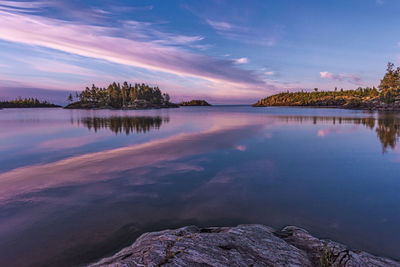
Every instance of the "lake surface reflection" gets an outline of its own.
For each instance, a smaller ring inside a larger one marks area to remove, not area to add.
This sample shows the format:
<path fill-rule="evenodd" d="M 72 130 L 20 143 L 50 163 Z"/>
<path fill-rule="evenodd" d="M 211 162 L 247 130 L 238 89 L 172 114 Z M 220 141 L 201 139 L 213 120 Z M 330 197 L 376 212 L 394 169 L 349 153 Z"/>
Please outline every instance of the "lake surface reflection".
<path fill-rule="evenodd" d="M 48 265 L 67 266 L 84 264 L 108 255 L 131 243 L 143 232 L 194 224 L 201 226 L 235 225 L 243 223 L 261 223 L 278 228 L 288 225 L 296 225 L 307 229 L 316 236 L 333 239 L 379 255 L 400 259 L 400 236 L 397 231 L 400 220 L 400 147 L 397 143 L 400 136 L 400 116 L 396 114 L 384 114 L 334 109 L 223 107 L 189 107 L 167 110 L 127 111 L 87 111 L 52 109 L 7 109 L 0 112 L 0 266 L 39 266 Z"/>
<path fill-rule="evenodd" d="M 169 121 L 169 117 L 163 118 L 158 116 L 156 117 L 134 116 L 127 116 L 121 117 L 114 116 L 110 117 L 85 117 L 80 119 L 81 123 L 90 130 L 92 129 L 96 132 L 101 129 L 109 129 L 113 132 L 117 134 L 124 133 L 128 135 L 132 133 L 145 133 L 151 130 L 160 128 L 162 124 Z"/>

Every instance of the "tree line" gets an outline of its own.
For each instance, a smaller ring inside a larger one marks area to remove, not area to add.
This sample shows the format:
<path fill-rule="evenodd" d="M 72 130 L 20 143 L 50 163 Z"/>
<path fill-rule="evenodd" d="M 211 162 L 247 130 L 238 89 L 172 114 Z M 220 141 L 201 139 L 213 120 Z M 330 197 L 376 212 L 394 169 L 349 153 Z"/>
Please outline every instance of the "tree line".
<path fill-rule="evenodd" d="M 284 92 L 262 99 L 253 106 L 334 106 L 348 106 L 352 107 L 373 105 L 372 101 L 379 101 L 388 104 L 393 104 L 396 100 L 400 100 L 400 67 L 395 68 L 394 64 L 389 62 L 387 66 L 386 72 L 379 85 L 378 88 L 374 87 L 359 88 L 352 90 L 343 90 L 343 88 L 339 90 L 336 88 L 332 91 L 321 91 L 315 87 L 313 92 L 302 91 L 296 92 Z"/>
<path fill-rule="evenodd" d="M 400 95 L 400 67 L 395 68 L 395 66 L 393 63 L 389 62 L 387 66 L 386 72 L 383 78 L 380 83 L 379 87 L 380 91 L 380 95 L 381 99 L 385 101 L 387 103 L 393 103 L 396 99 L 396 97 Z"/>
<path fill-rule="evenodd" d="M 158 87 L 152 87 L 143 83 L 141 84 L 136 83 L 133 85 L 125 81 L 122 86 L 118 83 L 114 82 L 105 88 L 97 87 L 93 84 L 91 88 L 87 87 L 80 93 L 75 93 L 75 98 L 82 103 L 94 103 L 100 106 L 110 106 L 116 108 L 123 107 L 134 103 L 135 101 L 140 100 L 146 101 L 152 104 L 161 105 L 170 103 L 170 96 L 166 93 L 162 93 Z M 73 102 L 74 98 L 72 94 L 68 96 L 68 102 Z"/>
<path fill-rule="evenodd" d="M 47 101 L 43 100 L 42 101 L 36 98 L 26 98 L 18 97 L 17 99 L 9 101 L 0 101 L 0 108 L 19 108 L 38 107 L 60 107 Z"/>

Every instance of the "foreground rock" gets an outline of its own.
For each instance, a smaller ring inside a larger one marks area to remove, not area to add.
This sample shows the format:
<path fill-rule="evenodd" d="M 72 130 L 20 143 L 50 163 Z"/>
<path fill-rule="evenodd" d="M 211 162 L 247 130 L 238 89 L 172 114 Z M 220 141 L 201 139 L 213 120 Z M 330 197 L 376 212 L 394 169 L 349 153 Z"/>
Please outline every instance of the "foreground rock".
<path fill-rule="evenodd" d="M 113 256 L 100 261 L 90 266 L 228 266 L 400 266 L 399 262 L 371 255 L 365 252 L 348 250 L 344 245 L 328 240 L 321 240 L 314 237 L 304 230 L 293 226 L 286 227 L 280 231 L 261 225 L 241 225 L 236 227 L 226 227 L 198 228 L 194 226 L 189 226 L 174 230 L 167 230 L 159 232 L 145 233 L 130 246 L 122 250 Z"/>

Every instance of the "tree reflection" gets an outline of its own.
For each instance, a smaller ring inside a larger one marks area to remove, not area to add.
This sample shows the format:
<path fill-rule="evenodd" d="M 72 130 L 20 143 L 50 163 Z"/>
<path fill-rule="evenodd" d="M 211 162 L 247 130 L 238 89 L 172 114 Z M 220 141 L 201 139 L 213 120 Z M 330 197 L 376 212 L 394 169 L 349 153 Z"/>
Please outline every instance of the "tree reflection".
<path fill-rule="evenodd" d="M 378 139 L 379 139 L 382 145 L 382 149 L 383 153 L 387 152 L 388 148 L 395 149 L 397 143 L 400 138 L 400 117 L 395 114 L 381 113 L 376 117 L 352 118 L 340 117 L 336 117 L 304 116 L 285 116 L 283 119 L 287 122 L 294 121 L 302 123 L 311 122 L 314 124 L 322 123 L 341 124 L 351 124 L 362 125 L 372 130 L 376 131 Z"/>
<path fill-rule="evenodd" d="M 137 116 L 126 116 L 122 117 L 118 116 L 114 116 L 112 117 L 85 117 L 80 119 L 80 123 L 81 123 L 90 130 L 92 129 L 96 132 L 101 129 L 108 129 L 117 134 L 126 133 L 124 134 L 129 135 L 135 133 L 145 133 L 151 130 L 155 129 L 159 129 L 163 123 L 169 122 L 169 118 L 165 117 L 161 117 Z"/>
<path fill-rule="evenodd" d="M 396 147 L 396 144 L 400 136 L 400 119 L 397 117 L 393 115 L 383 115 L 378 118 L 378 124 L 376 128 L 377 135 L 382 144 L 382 148 L 384 153 L 386 152 L 389 147 L 393 149 Z"/>

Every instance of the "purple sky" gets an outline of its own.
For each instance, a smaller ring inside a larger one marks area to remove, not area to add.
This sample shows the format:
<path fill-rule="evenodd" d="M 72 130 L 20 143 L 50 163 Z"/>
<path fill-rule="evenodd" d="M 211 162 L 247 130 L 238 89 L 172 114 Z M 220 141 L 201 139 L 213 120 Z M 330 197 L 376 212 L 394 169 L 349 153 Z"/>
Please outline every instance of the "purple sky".
<path fill-rule="evenodd" d="M 0 95 L 3 99 L 17 96 L 30 97 L 41 97 L 49 90 L 55 91 L 47 98 L 57 102 L 66 101 L 67 91 L 78 91 L 93 83 L 102 87 L 114 81 L 142 82 L 157 86 L 171 94 L 173 101 L 204 98 L 212 103 L 251 103 L 263 97 L 280 91 L 318 88 L 331 91 L 334 87 L 350 89 L 360 86 L 373 86 L 378 84 L 388 61 L 399 63 L 400 39 L 398 33 L 400 2 L 393 0 L 358 0 L 296 1 L 292 0 L 276 1 L 227 1 L 222 0 L 202 1 L 109 1 L 64 1 L 60 0 L 16 1 L 0 1 Z"/>

